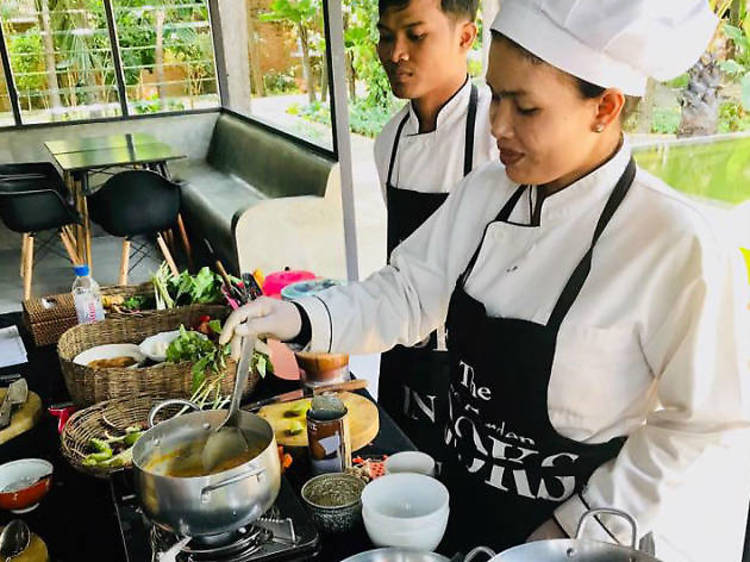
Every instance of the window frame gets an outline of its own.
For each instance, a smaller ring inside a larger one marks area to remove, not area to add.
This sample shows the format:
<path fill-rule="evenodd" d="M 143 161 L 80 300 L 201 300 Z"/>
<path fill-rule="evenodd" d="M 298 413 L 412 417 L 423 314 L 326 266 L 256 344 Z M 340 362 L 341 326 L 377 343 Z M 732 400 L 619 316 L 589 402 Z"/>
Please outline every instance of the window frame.
<path fill-rule="evenodd" d="M 309 148 L 323 155 L 338 161 L 339 155 L 339 141 L 335 125 L 336 103 L 333 95 L 330 99 L 332 120 L 332 149 L 320 145 L 278 127 L 258 117 L 239 114 L 228 108 L 226 81 L 226 66 L 223 52 L 219 52 L 223 44 L 221 26 L 214 26 L 218 5 L 215 0 L 207 0 L 208 20 L 211 32 L 212 49 L 219 101 L 217 107 L 158 112 L 158 114 L 133 114 L 129 107 L 126 92 L 126 84 L 112 0 L 102 0 L 105 11 L 109 39 L 114 65 L 114 71 L 120 106 L 122 114 L 118 116 L 61 121 L 39 122 L 24 122 L 3 30 L 0 24 L 0 56 L 4 69 L 5 78 L 15 125 L 0 126 L 0 132 L 47 127 L 59 127 L 92 123 L 120 122 L 160 117 L 214 113 L 227 113 L 264 128 Z M 328 13 L 330 9 L 327 0 L 323 0 L 324 22 L 324 30 L 326 41 L 325 55 L 327 63 L 329 84 L 333 84 L 333 61 Z"/>

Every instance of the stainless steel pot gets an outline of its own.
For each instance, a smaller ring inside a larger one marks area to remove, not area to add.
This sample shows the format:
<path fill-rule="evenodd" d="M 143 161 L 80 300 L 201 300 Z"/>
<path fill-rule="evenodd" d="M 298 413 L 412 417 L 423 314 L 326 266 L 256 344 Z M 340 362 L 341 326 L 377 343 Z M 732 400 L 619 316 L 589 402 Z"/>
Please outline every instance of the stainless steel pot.
<path fill-rule="evenodd" d="M 152 425 L 158 410 L 171 405 L 182 405 L 197 409 L 195 405 L 187 401 L 174 399 L 159 403 L 149 414 L 149 424 L 153 426 L 137 441 L 133 449 L 133 461 L 136 493 L 146 516 L 156 524 L 171 532 L 184 536 L 197 536 L 218 535 L 233 531 L 254 521 L 272 506 L 279 492 L 281 471 L 274 431 L 268 422 L 256 415 L 242 411 L 240 425 L 251 447 L 256 446 L 260 453 L 249 461 L 234 468 L 206 476 L 186 477 L 169 476 L 164 473 L 169 463 L 180 462 L 174 454 L 187 446 L 205 441 L 211 431 L 227 416 L 224 410 L 195 411 Z"/>
<path fill-rule="evenodd" d="M 635 520 L 628 514 L 619 510 L 608 508 L 596 508 L 588 511 L 582 516 L 577 528 L 575 539 L 566 539 L 544 540 L 527 543 L 511 548 L 491 558 L 490 562 L 660 562 L 655 557 L 636 549 L 637 528 Z M 619 516 L 627 520 L 631 527 L 632 535 L 631 545 L 627 547 L 586 539 L 580 538 L 586 521 L 598 514 L 609 514 Z M 484 547 L 480 547 L 470 552 L 464 562 L 471 562 L 477 560 L 478 553 L 492 553 Z"/>
<path fill-rule="evenodd" d="M 398 548 L 381 548 L 360 553 L 345 559 L 343 562 L 450 562 L 449 559 L 439 554 L 434 553 L 414 551 Z"/>

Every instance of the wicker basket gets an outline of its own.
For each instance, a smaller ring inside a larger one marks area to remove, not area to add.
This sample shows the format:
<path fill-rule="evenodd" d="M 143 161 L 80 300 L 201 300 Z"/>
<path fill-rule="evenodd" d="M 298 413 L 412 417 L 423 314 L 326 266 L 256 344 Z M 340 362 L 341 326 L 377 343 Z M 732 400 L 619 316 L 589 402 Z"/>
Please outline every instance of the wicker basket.
<path fill-rule="evenodd" d="M 87 466 L 82 462 L 88 453 L 88 444 L 91 437 L 103 438 L 107 433 L 117 435 L 122 434 L 127 427 L 138 425 L 145 426 L 151 408 L 167 397 L 146 393 L 123 399 L 108 400 L 78 411 L 71 416 L 64 427 L 61 437 L 61 451 L 66 460 L 76 469 L 87 474 L 101 478 L 127 467 L 106 468 Z M 181 407 L 177 406 L 171 409 L 167 407 L 160 415 L 160 419 L 165 419 L 177 413 Z"/>
<path fill-rule="evenodd" d="M 23 318 L 24 324 L 32 336 L 36 346 L 43 346 L 57 343 L 64 332 L 77 325 L 77 320 L 73 298 L 71 293 L 62 293 L 23 301 Z M 101 288 L 101 295 L 106 296 L 119 296 L 128 297 L 150 293 L 153 289 L 151 282 L 138 285 L 120 286 L 106 286 Z M 111 319 L 132 317 L 152 314 L 157 311 L 144 312 L 131 314 L 112 312 L 107 312 L 106 317 Z"/>
<path fill-rule="evenodd" d="M 203 315 L 224 319 L 230 310 L 226 307 L 214 305 L 191 305 L 184 307 L 160 312 L 143 317 L 109 320 L 96 323 L 75 326 L 64 333 L 58 344 L 58 354 L 66 385 L 73 401 L 78 407 L 85 407 L 109 399 L 129 397 L 142 393 L 150 393 L 171 397 L 190 398 L 192 385 L 191 362 L 171 363 L 167 362 L 144 368 L 116 368 L 98 369 L 76 364 L 72 361 L 79 353 L 94 346 L 116 343 L 139 343 L 147 337 L 163 331 L 176 330 L 180 325 L 191 326 Z M 221 385 L 222 394 L 231 394 L 237 365 L 235 361 L 229 360 Z M 258 374 L 251 371 L 245 393 L 251 393 L 258 381 Z"/>
<path fill-rule="evenodd" d="M 32 335 L 35 345 L 39 347 L 56 343 L 64 332 L 77 324 L 76 314 L 72 294 L 65 293 L 41 298 L 36 298 L 23 301 L 23 321 L 26 328 Z"/>

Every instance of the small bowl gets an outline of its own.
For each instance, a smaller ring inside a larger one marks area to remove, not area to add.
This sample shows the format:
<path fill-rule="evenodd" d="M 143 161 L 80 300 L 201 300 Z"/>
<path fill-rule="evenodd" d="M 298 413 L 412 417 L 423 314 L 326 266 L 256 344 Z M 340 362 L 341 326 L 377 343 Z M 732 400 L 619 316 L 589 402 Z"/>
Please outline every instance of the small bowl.
<path fill-rule="evenodd" d="M 0 465 L 0 508 L 19 514 L 26 513 L 36 508 L 41 500 L 50 490 L 53 470 L 53 465 L 46 460 L 34 458 L 27 458 Z"/>
<path fill-rule="evenodd" d="M 365 487 L 365 482 L 356 476 L 343 473 L 327 473 L 312 478 L 305 483 L 301 491 L 301 496 L 307 507 L 316 526 L 323 531 L 330 533 L 339 533 L 348 531 L 355 527 L 361 520 L 362 514 L 362 506 L 361 495 Z"/>
<path fill-rule="evenodd" d="M 143 340 L 138 346 L 141 353 L 152 361 L 158 363 L 166 361 L 166 349 L 172 341 L 176 339 L 180 334 L 180 330 L 174 330 L 157 333 Z M 204 339 L 208 339 L 206 335 L 199 332 L 194 332 Z M 156 348 L 163 346 L 163 350 Z"/>
<path fill-rule="evenodd" d="M 410 473 L 388 474 L 369 483 L 362 494 L 364 524 L 369 537 L 376 546 L 390 546 L 432 551 L 440 542 L 445 532 L 449 516 L 449 491 L 440 481 L 426 475 Z"/>
<path fill-rule="evenodd" d="M 429 455 L 419 451 L 403 451 L 392 455 L 387 458 L 384 464 L 385 474 L 406 473 L 410 473 L 423 474 L 429 476 L 434 476 L 435 472 L 435 460 Z"/>
<path fill-rule="evenodd" d="M 108 344 L 90 348 L 80 353 L 73 358 L 73 363 L 84 366 L 88 366 L 93 360 L 108 359 L 124 356 L 129 356 L 136 360 L 135 364 L 131 365 L 126 368 L 136 368 L 145 361 L 146 357 L 140 350 L 138 345 L 132 344 Z"/>
<path fill-rule="evenodd" d="M 310 296 L 330 288 L 344 284 L 338 280 L 323 278 L 315 278 L 317 279 L 304 280 L 286 285 L 280 292 L 281 296 L 283 300 L 292 300 L 299 299 Z"/>

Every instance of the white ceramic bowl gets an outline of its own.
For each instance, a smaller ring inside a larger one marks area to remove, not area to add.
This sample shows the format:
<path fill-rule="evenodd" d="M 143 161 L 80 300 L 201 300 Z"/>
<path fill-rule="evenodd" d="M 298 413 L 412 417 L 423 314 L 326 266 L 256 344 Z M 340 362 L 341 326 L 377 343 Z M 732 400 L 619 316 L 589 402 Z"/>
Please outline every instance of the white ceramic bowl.
<path fill-rule="evenodd" d="M 128 368 L 136 368 L 147 358 L 140 350 L 138 345 L 132 344 L 109 344 L 94 347 L 79 353 L 73 360 L 73 362 L 80 365 L 87 366 L 90 362 L 100 359 L 109 359 L 122 356 L 128 356 L 135 359 L 136 363 Z"/>
<path fill-rule="evenodd" d="M 435 460 L 429 455 L 419 451 L 404 451 L 392 455 L 387 458 L 384 465 L 386 474 L 405 473 L 412 473 L 423 474 L 429 476 L 434 476 L 435 472 Z"/>
<path fill-rule="evenodd" d="M 166 350 L 170 343 L 179 336 L 180 330 L 174 330 L 172 331 L 161 332 L 144 339 L 138 346 L 141 352 L 152 361 L 157 362 L 162 362 L 166 361 Z"/>
<path fill-rule="evenodd" d="M 439 481 L 426 475 L 410 473 L 398 473 L 384 476 L 375 480 L 368 484 L 362 494 L 363 516 L 366 529 L 373 543 L 378 546 L 391 546 L 430 551 L 435 549 L 440 542 L 447 526 L 449 514 L 449 494 L 447 488 Z"/>
<path fill-rule="evenodd" d="M 374 545 L 380 547 L 398 547 L 412 550 L 429 551 L 434 551 L 440 543 L 445 532 L 449 517 L 449 509 L 445 508 L 432 523 L 417 526 L 413 528 L 396 528 L 392 525 L 385 525 L 369 511 L 363 510 L 362 517 L 368 536 Z"/>

